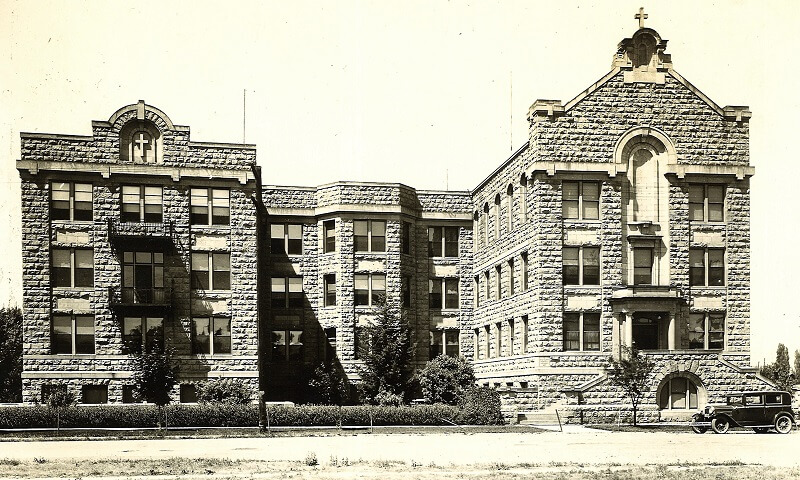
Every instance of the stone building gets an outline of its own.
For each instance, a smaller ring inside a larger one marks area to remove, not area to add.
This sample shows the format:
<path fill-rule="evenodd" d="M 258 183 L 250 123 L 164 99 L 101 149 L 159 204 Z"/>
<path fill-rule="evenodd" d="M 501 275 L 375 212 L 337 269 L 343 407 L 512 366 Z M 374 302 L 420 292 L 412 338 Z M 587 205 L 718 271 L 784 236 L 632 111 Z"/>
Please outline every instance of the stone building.
<path fill-rule="evenodd" d="M 503 389 L 508 407 L 521 413 L 551 405 L 584 405 L 578 409 L 591 416 L 627 403 L 620 390 L 611 386 L 605 371 L 608 358 L 634 346 L 658 364 L 644 403 L 661 416 L 680 416 L 731 391 L 766 386 L 749 365 L 750 189 L 748 107 L 735 106 L 720 107 L 675 71 L 664 39 L 654 30 L 640 26 L 633 36 L 620 42 L 610 72 L 566 104 L 556 100 L 537 100 L 529 110 L 529 140 L 473 191 L 475 308 L 474 313 L 474 365 L 480 381 Z"/>
<path fill-rule="evenodd" d="M 675 71 L 664 41 L 656 31 L 641 26 L 618 46 L 610 72 L 569 102 L 537 100 L 529 110 L 530 140 L 470 192 L 418 191 L 402 184 L 341 182 L 314 187 L 262 186 L 253 145 L 190 142 L 188 128 L 174 125 L 164 113 L 142 102 L 119 109 L 108 121 L 92 123 L 92 137 L 23 133 L 21 158 L 25 353 L 23 378 L 25 402 L 36 401 L 50 385 L 68 384 L 85 403 L 130 402 L 128 352 L 162 338 L 177 348 L 182 376 L 174 398 L 192 402 L 196 383 L 215 377 L 238 378 L 256 386 L 260 372 L 268 400 L 304 400 L 307 374 L 321 362 L 330 361 L 352 380 L 357 378 L 359 332 L 377 313 L 381 297 L 406 317 L 413 329 L 416 366 L 438 354 L 463 355 L 473 362 L 480 383 L 500 388 L 509 415 L 558 406 L 591 417 L 618 410 L 627 401 L 606 375 L 607 359 L 635 346 L 658 364 L 645 403 L 649 416 L 679 417 L 732 391 L 768 385 L 750 366 L 749 225 L 750 180 L 748 107 L 717 105 Z"/>
<path fill-rule="evenodd" d="M 257 353 L 256 208 L 252 198 L 256 192 L 255 147 L 251 145 L 191 142 L 188 127 L 173 124 L 165 113 L 141 101 L 118 110 L 106 121 L 92 121 L 92 136 L 21 133 L 21 159 L 16 163 L 22 179 L 22 198 L 24 349 L 23 401 L 39 401 L 50 387 L 67 385 L 82 403 L 131 402 L 129 352 L 149 347 L 164 338 L 175 347 L 181 367 L 181 386 L 174 391 L 175 399 L 193 400 L 195 380 L 218 377 L 237 378 L 256 386 L 258 375 Z"/>

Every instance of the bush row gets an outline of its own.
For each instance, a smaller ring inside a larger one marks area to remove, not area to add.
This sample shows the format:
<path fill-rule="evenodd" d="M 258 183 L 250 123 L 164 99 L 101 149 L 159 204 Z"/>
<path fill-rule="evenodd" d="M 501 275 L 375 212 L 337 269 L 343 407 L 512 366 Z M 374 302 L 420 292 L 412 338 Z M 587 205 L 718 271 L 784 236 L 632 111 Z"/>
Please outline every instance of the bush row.
<path fill-rule="evenodd" d="M 365 426 L 370 424 L 370 414 L 374 425 L 421 425 L 480 424 L 494 422 L 487 418 L 481 418 L 469 410 L 447 405 L 436 404 L 413 406 L 326 406 L 310 405 L 288 406 L 272 406 L 268 408 L 271 426 Z M 69 407 L 62 412 L 60 422 L 61 428 L 129 428 L 152 427 L 158 425 L 159 412 L 155 405 L 113 405 Z M 254 405 L 232 405 L 199 404 L 195 405 L 170 405 L 166 407 L 167 424 L 172 427 L 250 427 L 258 425 L 258 407 Z M 56 411 L 42 405 L 0 408 L 0 429 L 17 428 L 50 428 L 56 425 Z"/>

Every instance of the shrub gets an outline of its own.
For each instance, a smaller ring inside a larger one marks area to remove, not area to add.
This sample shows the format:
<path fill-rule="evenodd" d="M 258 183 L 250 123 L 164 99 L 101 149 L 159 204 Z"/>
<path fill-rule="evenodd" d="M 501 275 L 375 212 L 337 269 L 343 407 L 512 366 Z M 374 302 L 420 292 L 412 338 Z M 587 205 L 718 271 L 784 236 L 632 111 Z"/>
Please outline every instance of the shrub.
<path fill-rule="evenodd" d="M 383 406 L 399 406 L 403 404 L 403 398 L 402 396 L 385 390 L 381 390 L 374 398 L 374 402 L 378 405 Z"/>
<path fill-rule="evenodd" d="M 499 394 L 493 389 L 486 387 L 474 387 L 467 390 L 459 406 L 460 410 L 457 419 L 459 423 L 463 424 L 486 425 L 499 425 L 505 423 L 501 411 L 501 403 Z"/>
<path fill-rule="evenodd" d="M 458 404 L 463 398 L 466 391 L 474 386 L 476 381 L 472 367 L 463 356 L 454 357 L 439 355 L 433 360 L 428 362 L 418 374 L 419 382 L 424 396 L 433 403 L 444 403 L 452 405 Z"/>
<path fill-rule="evenodd" d="M 329 364 L 320 364 L 313 372 L 309 379 L 308 386 L 308 392 L 311 403 L 327 405 L 341 405 L 346 404 L 350 401 L 349 394 L 349 386 L 345 374 Z"/>
<path fill-rule="evenodd" d="M 198 402 L 202 403 L 225 404 L 234 404 L 241 405 L 250 403 L 253 395 L 252 389 L 246 384 L 240 380 L 232 379 L 217 379 L 198 384 L 197 389 L 197 394 Z"/>

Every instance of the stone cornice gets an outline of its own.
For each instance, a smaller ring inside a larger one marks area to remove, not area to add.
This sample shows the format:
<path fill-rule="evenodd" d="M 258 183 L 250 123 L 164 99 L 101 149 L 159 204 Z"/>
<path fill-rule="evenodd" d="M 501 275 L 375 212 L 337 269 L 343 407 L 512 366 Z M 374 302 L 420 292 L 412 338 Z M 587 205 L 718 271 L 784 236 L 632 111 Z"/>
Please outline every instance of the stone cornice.
<path fill-rule="evenodd" d="M 40 172 L 74 172 L 86 174 L 97 174 L 106 179 L 119 175 L 148 176 L 157 176 L 170 177 L 174 181 L 178 181 L 184 178 L 195 178 L 233 180 L 237 180 L 240 184 L 245 185 L 255 181 L 252 171 L 248 169 L 227 169 L 180 167 L 170 167 L 161 165 L 125 164 L 103 163 L 73 162 L 18 160 L 16 165 L 19 172 L 26 171 L 32 175 L 36 175 Z"/>

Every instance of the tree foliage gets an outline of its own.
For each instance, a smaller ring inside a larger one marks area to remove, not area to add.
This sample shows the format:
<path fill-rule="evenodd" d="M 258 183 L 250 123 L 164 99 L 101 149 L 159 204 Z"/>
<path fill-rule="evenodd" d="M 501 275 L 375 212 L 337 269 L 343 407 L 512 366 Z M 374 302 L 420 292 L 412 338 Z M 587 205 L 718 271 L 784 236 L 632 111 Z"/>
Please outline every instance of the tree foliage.
<path fill-rule="evenodd" d="M 170 404 L 170 393 L 177 381 L 178 367 L 174 360 L 174 349 L 170 347 L 162 347 L 129 354 L 132 362 L 133 372 L 132 376 L 135 396 L 141 400 L 161 406 Z"/>
<path fill-rule="evenodd" d="M 472 367 L 463 356 L 454 357 L 440 355 L 427 363 L 417 374 L 424 397 L 434 403 L 444 403 L 452 405 L 458 404 L 463 398 L 467 390 L 475 386 L 476 379 Z"/>
<path fill-rule="evenodd" d="M 21 377 L 22 369 L 22 313 L 18 307 L 0 308 L 0 402 L 22 402 L 22 381 Z"/>
<path fill-rule="evenodd" d="M 458 423 L 462 424 L 481 425 L 500 425 L 505 423 L 501 410 L 501 401 L 499 393 L 495 390 L 486 386 L 478 387 L 473 386 L 467 389 L 458 404 L 459 410 L 459 414 L 456 419 Z"/>
<path fill-rule="evenodd" d="M 782 390 L 790 391 L 795 380 L 795 377 L 792 373 L 789 358 L 788 348 L 783 344 L 779 342 L 776 352 L 776 358 L 775 362 L 765 365 L 760 369 L 759 373 L 771 380 Z M 796 365 L 798 360 L 796 355 L 795 363 Z"/>
<path fill-rule="evenodd" d="M 325 405 L 344 405 L 349 403 L 349 386 L 345 374 L 341 371 L 336 369 L 334 365 L 329 363 L 324 363 L 316 366 L 308 381 L 309 393 L 308 397 L 311 403 Z"/>
<path fill-rule="evenodd" d="M 643 355 L 636 349 L 623 346 L 620 359 L 610 358 L 610 366 L 609 377 L 612 384 L 621 387 L 631 401 L 633 412 L 633 425 L 637 424 L 637 416 L 638 406 L 645 394 L 649 391 L 650 387 L 649 377 L 655 368 L 655 363 L 647 357 Z"/>
<path fill-rule="evenodd" d="M 795 382 L 799 382 L 797 381 L 800 380 L 800 350 L 795 350 L 794 355 L 794 367 L 793 371 Z"/>
<path fill-rule="evenodd" d="M 51 387 L 49 392 L 44 400 L 49 408 L 55 412 L 56 416 L 56 425 L 57 431 L 60 431 L 60 423 L 61 417 L 65 410 L 75 404 L 76 400 L 75 395 L 68 389 L 66 385 L 60 384 Z"/>
<path fill-rule="evenodd" d="M 197 387 L 197 398 L 199 403 L 209 403 L 229 405 L 240 405 L 252 403 L 253 390 L 246 384 L 238 379 L 216 379 L 200 383 Z"/>
<path fill-rule="evenodd" d="M 359 370 L 362 382 L 360 386 L 363 401 L 374 403 L 379 393 L 386 392 L 401 396 L 405 401 L 410 398 L 413 375 L 413 367 L 411 363 L 413 351 L 410 328 L 398 309 L 389 308 L 385 299 L 380 299 L 378 313 L 372 323 L 363 327 L 363 334 L 359 340 L 358 353 L 363 365 Z"/>

